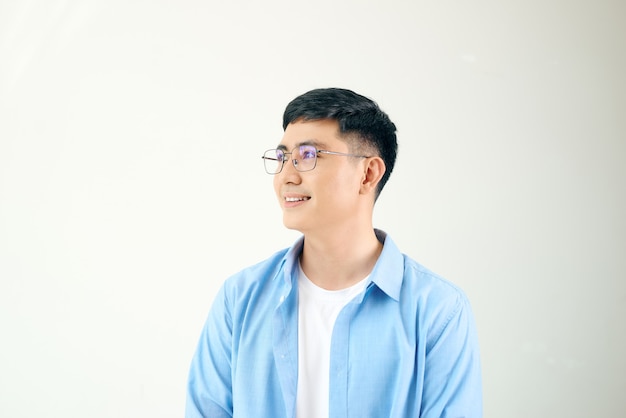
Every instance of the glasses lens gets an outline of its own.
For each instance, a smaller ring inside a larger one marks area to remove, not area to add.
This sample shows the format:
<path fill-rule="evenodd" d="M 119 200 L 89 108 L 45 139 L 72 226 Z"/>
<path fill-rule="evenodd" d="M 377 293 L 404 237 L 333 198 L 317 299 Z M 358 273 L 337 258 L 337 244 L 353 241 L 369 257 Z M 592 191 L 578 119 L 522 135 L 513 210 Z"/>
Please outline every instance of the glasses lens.
<path fill-rule="evenodd" d="M 265 152 L 263 158 L 266 172 L 270 174 L 274 174 L 278 173 L 281 169 L 283 163 L 284 157 L 284 152 L 281 150 L 272 149 L 274 150 L 269 150 Z"/>
<path fill-rule="evenodd" d="M 303 145 L 298 147 L 294 151 L 294 157 L 298 162 L 296 168 L 300 171 L 307 171 L 311 170 L 315 168 L 317 155 L 317 150 L 314 146 L 308 145 Z"/>

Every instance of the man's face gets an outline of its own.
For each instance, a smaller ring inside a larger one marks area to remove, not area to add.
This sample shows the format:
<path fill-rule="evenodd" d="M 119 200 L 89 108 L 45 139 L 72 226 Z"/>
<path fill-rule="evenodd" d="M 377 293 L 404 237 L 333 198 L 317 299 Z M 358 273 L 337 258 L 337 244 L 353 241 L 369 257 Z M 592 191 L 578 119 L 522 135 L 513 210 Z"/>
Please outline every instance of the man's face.
<path fill-rule="evenodd" d="M 353 218 L 358 204 L 360 185 L 363 178 L 364 159 L 318 153 L 316 166 L 312 171 L 300 172 L 296 170 L 289 155 L 289 160 L 285 162 L 282 171 L 274 176 L 274 187 L 280 205 L 283 211 L 283 222 L 287 228 L 298 230 L 303 233 L 331 231 L 339 226 L 344 226 Z M 279 146 L 289 152 L 299 145 L 313 145 L 319 150 L 351 153 L 347 143 L 339 138 L 339 130 L 337 120 L 320 120 L 318 121 L 299 121 L 288 125 Z"/>

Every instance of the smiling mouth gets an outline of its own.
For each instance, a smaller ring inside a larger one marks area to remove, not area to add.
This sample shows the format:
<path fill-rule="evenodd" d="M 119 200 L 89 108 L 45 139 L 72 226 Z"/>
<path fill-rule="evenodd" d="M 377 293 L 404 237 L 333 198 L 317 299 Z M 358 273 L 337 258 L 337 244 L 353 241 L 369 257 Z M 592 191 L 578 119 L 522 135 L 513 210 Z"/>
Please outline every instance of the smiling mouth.
<path fill-rule="evenodd" d="M 285 201 L 288 202 L 292 202 L 305 201 L 310 199 L 310 197 L 285 197 Z"/>

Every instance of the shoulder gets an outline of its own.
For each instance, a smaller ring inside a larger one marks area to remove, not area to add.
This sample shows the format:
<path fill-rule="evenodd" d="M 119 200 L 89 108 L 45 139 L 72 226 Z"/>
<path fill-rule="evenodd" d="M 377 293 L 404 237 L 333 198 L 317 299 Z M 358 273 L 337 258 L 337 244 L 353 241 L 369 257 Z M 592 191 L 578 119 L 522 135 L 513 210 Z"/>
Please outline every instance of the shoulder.
<path fill-rule="evenodd" d="M 403 289 L 407 296 L 415 298 L 422 307 L 428 313 L 435 314 L 441 311 L 445 311 L 451 314 L 460 309 L 468 303 L 467 297 L 464 291 L 458 286 L 451 281 L 430 270 L 416 261 L 405 255 Z"/>
<path fill-rule="evenodd" d="M 381 230 L 377 230 L 378 239 L 384 243 L 383 251 L 372 273 L 372 280 L 388 295 L 392 298 L 410 306 L 419 303 L 421 307 L 425 306 L 432 307 L 444 304 L 456 304 L 466 298 L 462 290 L 451 282 L 438 275 L 401 251 L 389 236 Z"/>
<path fill-rule="evenodd" d="M 227 278 L 223 284 L 223 290 L 227 296 L 235 297 L 244 295 L 264 287 L 270 282 L 274 280 L 278 281 L 279 275 L 286 260 L 286 256 L 290 248 L 285 248 L 276 252 L 269 257 L 253 265 L 247 267 Z"/>
<path fill-rule="evenodd" d="M 404 287 L 412 294 L 431 299 L 440 300 L 462 300 L 467 298 L 463 290 L 455 284 L 432 271 L 408 256 L 404 255 Z"/>

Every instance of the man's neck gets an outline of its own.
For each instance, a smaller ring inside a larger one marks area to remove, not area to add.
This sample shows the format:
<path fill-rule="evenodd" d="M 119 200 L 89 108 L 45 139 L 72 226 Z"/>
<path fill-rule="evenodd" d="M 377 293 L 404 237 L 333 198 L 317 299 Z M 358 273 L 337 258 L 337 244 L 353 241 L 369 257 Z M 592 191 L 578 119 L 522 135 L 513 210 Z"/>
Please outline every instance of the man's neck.
<path fill-rule="evenodd" d="M 319 236 L 305 234 L 304 246 L 300 261 L 303 270 L 309 279 L 318 286 L 328 290 L 337 290 L 349 287 L 366 277 L 372 270 L 382 250 L 383 245 L 378 241 L 373 228 L 370 226 L 362 229 L 347 228 L 343 230 L 335 230 L 330 234 Z"/>

